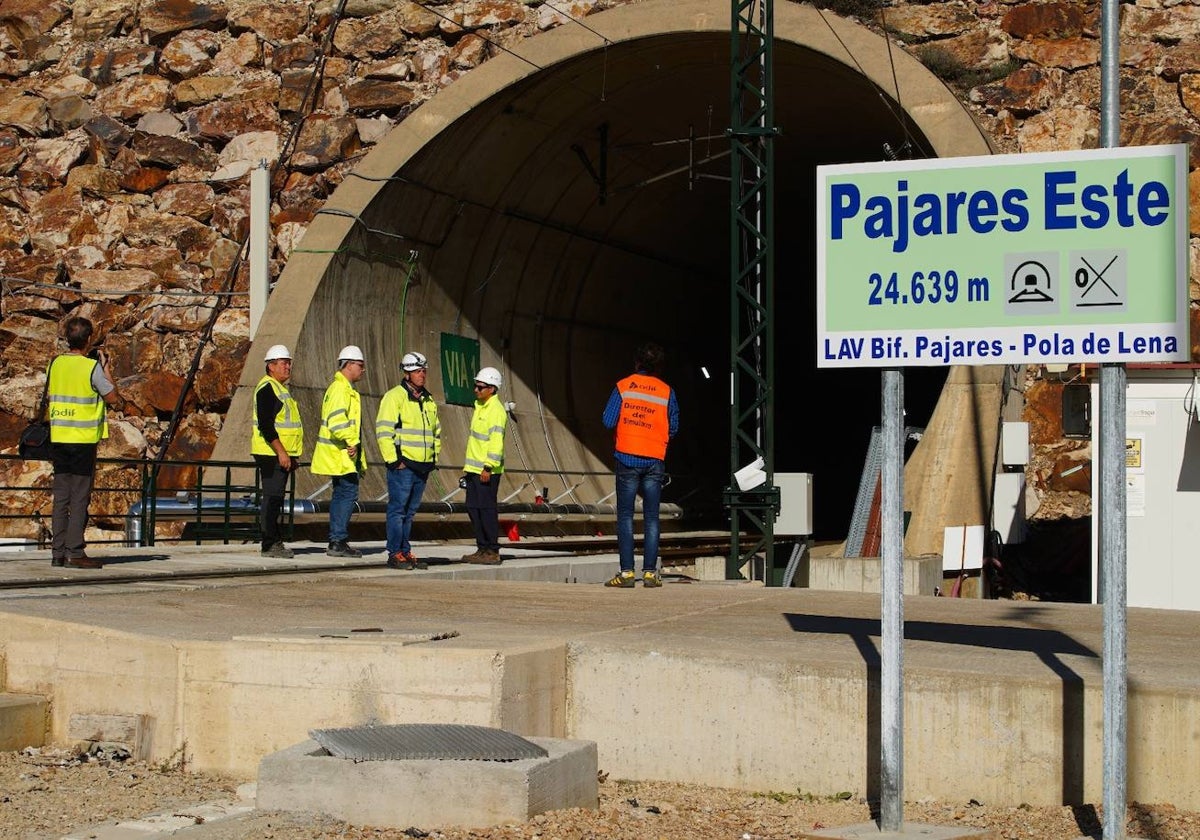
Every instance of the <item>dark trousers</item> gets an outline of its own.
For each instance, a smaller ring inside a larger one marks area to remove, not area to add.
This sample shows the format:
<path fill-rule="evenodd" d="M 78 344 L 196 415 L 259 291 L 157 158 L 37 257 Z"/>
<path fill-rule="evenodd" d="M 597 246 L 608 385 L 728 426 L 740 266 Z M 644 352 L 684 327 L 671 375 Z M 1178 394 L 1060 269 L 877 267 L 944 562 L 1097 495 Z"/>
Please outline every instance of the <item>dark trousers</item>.
<path fill-rule="evenodd" d="M 467 473 L 466 506 L 473 527 L 478 550 L 499 551 L 499 529 L 497 500 L 500 476 L 492 475 L 488 483 L 483 483 L 478 475 Z"/>
<path fill-rule="evenodd" d="M 262 548 L 265 550 L 282 541 L 281 519 L 290 473 L 281 468 L 276 456 L 256 455 L 254 457 L 259 470 L 262 499 L 260 510 L 260 524 L 262 539 Z"/>
<path fill-rule="evenodd" d="M 72 444 L 52 443 L 51 454 L 54 471 L 52 486 L 52 557 L 60 559 L 77 558 L 85 555 L 85 534 L 91 493 L 93 489 L 97 444 Z"/>
<path fill-rule="evenodd" d="M 85 532 L 88 516 L 88 509 L 94 478 L 92 474 L 80 475 L 55 472 L 53 477 L 52 538 L 52 556 L 56 558 L 78 558 L 85 554 Z"/>

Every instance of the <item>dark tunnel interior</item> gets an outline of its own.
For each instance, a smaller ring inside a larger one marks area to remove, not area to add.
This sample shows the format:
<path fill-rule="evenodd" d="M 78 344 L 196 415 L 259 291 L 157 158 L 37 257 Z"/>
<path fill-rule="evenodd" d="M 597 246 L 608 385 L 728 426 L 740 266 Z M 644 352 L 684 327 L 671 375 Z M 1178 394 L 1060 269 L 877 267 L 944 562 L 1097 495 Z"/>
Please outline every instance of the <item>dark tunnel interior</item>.
<path fill-rule="evenodd" d="M 664 378 L 677 389 L 683 422 L 666 461 L 673 479 L 663 496 L 704 517 L 708 527 L 726 528 L 720 499 L 730 476 L 730 210 L 729 157 L 730 44 L 727 34 L 693 33 L 649 37 L 578 55 L 517 82 L 475 106 L 414 155 L 363 213 L 369 225 L 402 233 L 421 254 L 424 275 L 441 291 L 411 296 L 405 316 L 431 336 L 440 331 L 479 336 L 485 363 L 504 364 L 541 409 L 563 424 L 590 458 L 611 462 L 611 437 L 599 420 L 613 382 L 627 373 L 637 344 L 657 340 L 670 354 Z M 795 44 L 779 42 L 775 54 L 775 333 L 775 470 L 813 473 L 815 537 L 840 540 L 846 533 L 872 428 L 879 423 L 879 370 L 822 370 L 816 366 L 815 167 L 821 164 L 882 159 L 886 144 L 923 155 L 929 144 L 889 96 L 846 65 Z M 906 376 L 907 424 L 921 427 L 928 421 L 946 376 L 942 369 L 912 369 Z"/>

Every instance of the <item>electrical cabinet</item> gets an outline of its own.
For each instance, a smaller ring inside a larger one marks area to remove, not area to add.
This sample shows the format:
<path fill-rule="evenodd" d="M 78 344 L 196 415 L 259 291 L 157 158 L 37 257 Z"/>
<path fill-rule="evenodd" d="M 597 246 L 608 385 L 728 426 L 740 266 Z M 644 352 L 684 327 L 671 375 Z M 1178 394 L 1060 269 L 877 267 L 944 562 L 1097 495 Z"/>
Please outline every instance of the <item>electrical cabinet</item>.
<path fill-rule="evenodd" d="M 1125 473 L 1127 514 L 1127 600 L 1128 606 L 1200 610 L 1200 422 L 1196 420 L 1194 371 L 1188 367 L 1127 369 Z M 1093 459 L 1097 462 L 1092 471 L 1092 565 L 1093 601 L 1097 601 L 1099 479 L 1102 469 L 1098 461 L 1100 400 L 1098 384 L 1092 384 L 1092 423 Z"/>

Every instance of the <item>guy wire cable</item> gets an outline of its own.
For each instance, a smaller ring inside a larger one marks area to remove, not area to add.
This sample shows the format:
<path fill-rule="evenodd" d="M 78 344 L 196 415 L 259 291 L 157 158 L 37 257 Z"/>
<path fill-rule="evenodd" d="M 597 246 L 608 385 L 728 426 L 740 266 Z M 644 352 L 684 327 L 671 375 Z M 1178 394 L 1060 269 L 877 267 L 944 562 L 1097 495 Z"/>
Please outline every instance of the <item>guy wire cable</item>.
<path fill-rule="evenodd" d="M 828 19 L 823 8 L 815 9 L 830 32 L 842 47 L 857 69 L 865 82 L 870 85 L 882 102 L 887 110 L 900 126 L 908 137 L 908 132 L 904 119 L 897 113 L 890 98 L 886 96 L 882 88 L 873 81 L 868 75 L 857 58 Z M 928 156 L 927 150 L 922 150 L 927 158 Z"/>
<path fill-rule="evenodd" d="M 614 43 L 601 33 L 555 7 L 551 6 L 554 10 L 602 40 L 604 49 L 601 76 L 601 88 L 598 101 L 609 104 L 606 95 L 607 61 L 607 48 Z M 544 67 L 485 35 L 482 30 L 474 30 L 469 33 L 474 34 L 489 44 L 541 72 L 547 71 L 549 67 Z M 423 9 L 455 26 L 466 30 L 458 21 L 427 5 L 420 4 Z M 571 80 L 566 85 L 590 96 L 596 93 Z M 633 120 L 634 125 L 645 118 L 638 117 Z"/>
<path fill-rule="evenodd" d="M 879 12 L 880 28 L 887 47 L 887 53 L 892 77 L 896 103 L 902 113 L 906 113 L 903 105 L 894 58 L 892 40 L 887 29 L 885 14 L 885 8 L 881 5 Z M 908 121 L 901 118 L 900 122 L 904 135 L 905 143 L 909 144 L 910 148 L 917 148 L 908 126 Z"/>

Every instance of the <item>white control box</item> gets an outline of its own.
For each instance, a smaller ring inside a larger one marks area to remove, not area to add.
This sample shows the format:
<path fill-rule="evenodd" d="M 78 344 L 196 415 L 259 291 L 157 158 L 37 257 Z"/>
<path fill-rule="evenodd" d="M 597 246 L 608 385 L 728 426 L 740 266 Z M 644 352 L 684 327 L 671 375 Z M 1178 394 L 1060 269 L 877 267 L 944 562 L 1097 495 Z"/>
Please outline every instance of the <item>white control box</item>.
<path fill-rule="evenodd" d="M 813 534 L 812 491 L 812 473 L 775 473 L 774 480 L 781 493 L 781 510 L 774 527 L 774 534 L 788 536 L 807 536 Z"/>

